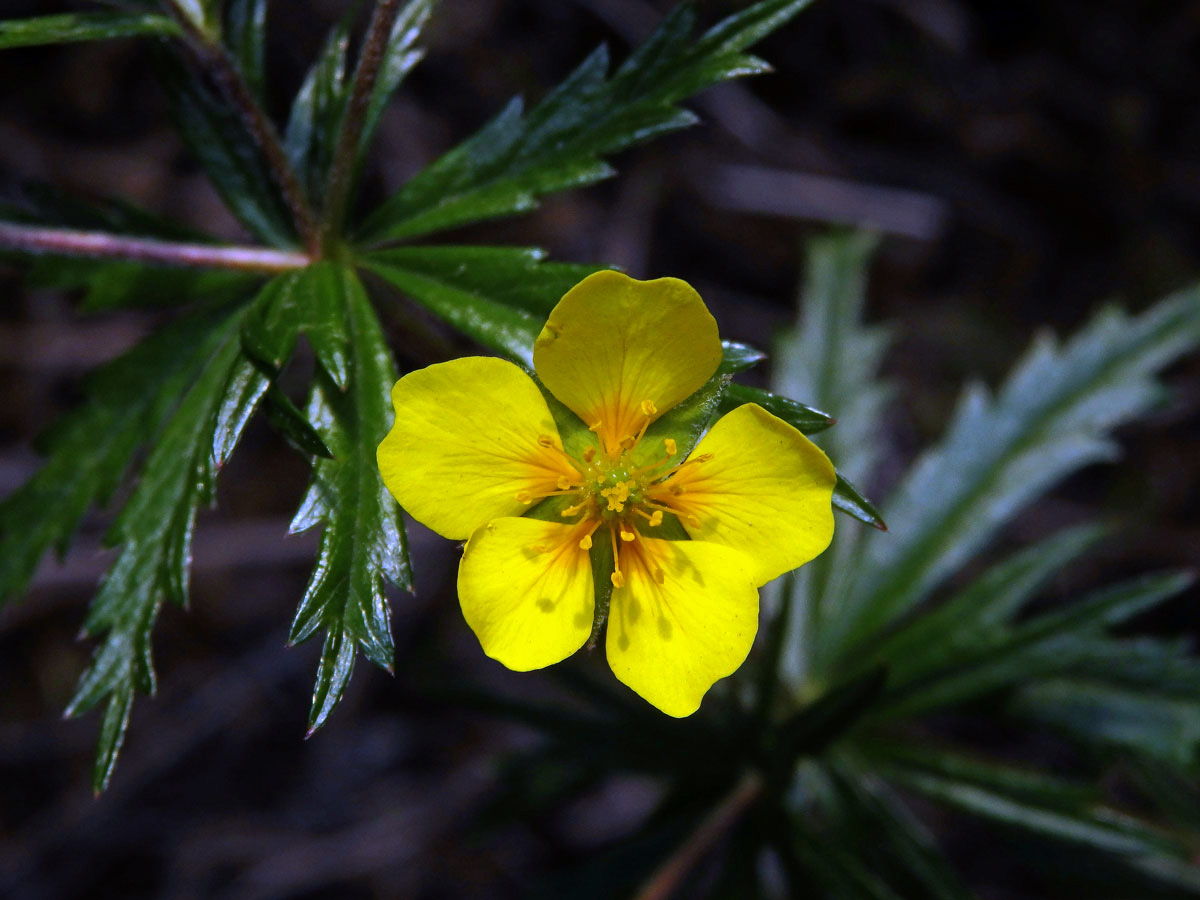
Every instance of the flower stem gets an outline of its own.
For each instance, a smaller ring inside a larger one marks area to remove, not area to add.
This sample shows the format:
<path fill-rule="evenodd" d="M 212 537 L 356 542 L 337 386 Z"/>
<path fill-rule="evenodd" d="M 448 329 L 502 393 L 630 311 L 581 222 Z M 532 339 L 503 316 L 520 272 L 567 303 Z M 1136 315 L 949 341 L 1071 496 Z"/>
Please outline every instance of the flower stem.
<path fill-rule="evenodd" d="M 647 880 L 636 895 L 635 900 L 666 900 L 679 886 L 683 879 L 701 859 L 761 796 L 765 786 L 762 778 L 757 772 L 749 772 L 705 818 L 682 845 Z"/>
<path fill-rule="evenodd" d="M 316 258 L 320 251 L 320 235 L 312 207 L 286 154 L 279 133 L 254 96 L 228 51 L 219 40 L 197 28 L 185 14 L 177 13 L 176 17 L 186 34 L 186 42 L 201 67 L 225 98 L 237 111 L 244 127 L 259 148 L 272 175 L 290 211 L 299 236 L 309 255 Z"/>
<path fill-rule="evenodd" d="M 171 266 L 219 268 L 253 272 L 276 273 L 305 267 L 311 258 L 300 252 L 245 246 L 197 244 L 172 242 L 107 233 L 23 225 L 9 222 L 0 222 L 0 247 L 31 253 L 41 253 L 124 260 Z"/>
<path fill-rule="evenodd" d="M 342 120 L 329 171 L 325 194 L 324 212 L 321 233 L 323 241 L 327 242 L 339 232 L 343 225 L 350 199 L 357 154 L 370 102 L 396 19 L 400 10 L 400 0 L 379 0 L 373 11 L 352 80 L 351 92 Z"/>

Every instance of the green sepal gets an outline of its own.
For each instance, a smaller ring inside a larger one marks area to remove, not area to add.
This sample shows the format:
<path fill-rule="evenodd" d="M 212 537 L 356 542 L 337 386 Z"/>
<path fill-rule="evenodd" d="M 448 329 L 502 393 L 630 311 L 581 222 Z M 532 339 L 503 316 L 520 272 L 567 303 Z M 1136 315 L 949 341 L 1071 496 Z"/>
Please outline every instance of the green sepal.
<path fill-rule="evenodd" d="M 718 370 L 718 374 L 735 374 L 753 367 L 767 358 L 767 354 L 759 349 L 743 343 L 727 340 L 721 340 L 723 355 Z"/>
<path fill-rule="evenodd" d="M 835 419 L 823 412 L 762 389 L 738 384 L 731 384 L 725 395 L 721 411 L 726 412 L 746 403 L 754 403 L 793 426 L 802 433 L 807 435 L 820 432 L 835 424 Z"/>
<path fill-rule="evenodd" d="M 839 472 L 837 476 L 832 499 L 832 503 L 834 508 L 852 517 L 881 531 L 888 531 L 886 524 L 872 503 L 861 494 L 856 487 Z"/>

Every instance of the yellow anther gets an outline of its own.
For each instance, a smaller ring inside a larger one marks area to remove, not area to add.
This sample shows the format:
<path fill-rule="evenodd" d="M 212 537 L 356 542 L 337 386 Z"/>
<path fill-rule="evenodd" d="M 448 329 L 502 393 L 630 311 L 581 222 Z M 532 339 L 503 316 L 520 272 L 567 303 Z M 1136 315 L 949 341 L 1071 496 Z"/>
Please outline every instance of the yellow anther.
<path fill-rule="evenodd" d="M 649 525 L 652 527 L 656 527 L 662 524 L 663 518 L 663 512 L 660 510 L 655 510 L 651 515 L 649 519 Z"/>
<path fill-rule="evenodd" d="M 671 438 L 664 439 L 664 443 L 667 455 L 669 458 L 677 454 L 677 444 L 675 439 Z"/>
<path fill-rule="evenodd" d="M 564 509 L 560 512 L 560 516 L 564 517 L 568 517 L 576 515 L 580 512 L 585 504 L 585 502 L 580 503 Z"/>
<path fill-rule="evenodd" d="M 713 459 L 713 453 L 705 453 L 698 456 L 692 458 L 689 462 L 700 463 L 709 461 Z"/>
<path fill-rule="evenodd" d="M 647 416 L 654 416 L 658 411 L 656 406 L 652 401 L 647 399 L 642 401 L 640 406 L 643 414 Z"/>
<path fill-rule="evenodd" d="M 623 574 L 618 570 L 611 573 L 610 578 L 614 587 L 619 589 L 624 587 L 625 581 Z"/>
<path fill-rule="evenodd" d="M 594 432 L 598 432 L 602 427 L 602 420 L 598 420 L 590 425 L 589 426 L 589 431 Z"/>
<path fill-rule="evenodd" d="M 558 488 L 561 490 L 568 490 L 572 485 L 572 480 L 569 476 L 563 475 L 558 478 L 556 483 Z"/>
<path fill-rule="evenodd" d="M 693 514 L 691 514 L 686 517 L 688 522 L 692 527 L 699 528 L 701 524 L 701 521 L 699 517 Z"/>
<path fill-rule="evenodd" d="M 665 574 L 661 568 L 655 568 L 653 572 L 653 578 L 657 584 L 662 585 L 665 583 Z"/>
<path fill-rule="evenodd" d="M 633 531 L 628 531 L 623 526 L 620 530 L 619 535 L 622 541 L 631 542 L 636 539 L 636 535 Z"/>
<path fill-rule="evenodd" d="M 515 495 L 515 499 L 520 503 L 528 505 L 534 501 L 531 493 L 527 491 L 520 491 Z"/>
<path fill-rule="evenodd" d="M 667 486 L 670 493 L 677 496 L 685 493 L 685 488 L 682 484 L 672 483 Z"/>
<path fill-rule="evenodd" d="M 633 449 L 637 442 L 637 438 L 632 435 L 626 435 L 619 443 L 622 448 L 627 451 Z"/>
<path fill-rule="evenodd" d="M 587 534 L 580 540 L 578 545 L 581 550 L 589 550 L 593 544 L 591 534 Z"/>
<path fill-rule="evenodd" d="M 620 481 L 611 487 L 603 489 L 600 493 L 608 502 L 608 511 L 619 512 L 623 511 L 625 501 L 627 501 L 630 495 L 630 482 Z"/>
<path fill-rule="evenodd" d="M 555 447 L 555 441 L 548 435 L 543 434 L 538 436 L 537 441 L 540 446 L 548 448 L 551 448 Z"/>
<path fill-rule="evenodd" d="M 583 459 L 585 463 L 591 463 L 595 457 L 596 452 L 596 448 L 588 446 L 583 453 Z"/>

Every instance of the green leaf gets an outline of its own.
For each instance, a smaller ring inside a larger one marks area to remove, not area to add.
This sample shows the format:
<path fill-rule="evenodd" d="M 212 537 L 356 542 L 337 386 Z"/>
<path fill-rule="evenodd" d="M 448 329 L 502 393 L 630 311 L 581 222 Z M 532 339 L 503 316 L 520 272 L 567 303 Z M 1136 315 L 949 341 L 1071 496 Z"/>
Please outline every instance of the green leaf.
<path fill-rule="evenodd" d="M 275 246 L 285 246 L 295 243 L 290 214 L 257 147 L 248 136 L 236 112 L 193 77 L 173 58 L 160 53 L 157 59 L 158 80 L 168 100 L 170 114 L 182 138 L 210 179 L 232 213 L 257 237 Z"/>
<path fill-rule="evenodd" d="M 136 262 L 69 258 L 52 256 L 38 258 L 30 268 L 26 281 L 33 286 L 66 290 L 83 289 L 84 293 L 79 305 L 82 311 L 99 312 L 122 308 L 140 308 L 164 306 L 180 306 L 203 300 L 233 299 L 249 294 L 262 279 L 261 275 L 227 270 L 202 271 L 150 265 Z"/>
<path fill-rule="evenodd" d="M 842 760 L 829 769 L 838 801 L 836 805 L 841 827 L 831 835 L 839 845 L 851 847 L 871 871 L 884 876 L 887 883 L 904 896 L 924 900 L 969 900 L 973 896 L 961 883 L 940 850 L 934 837 L 880 778 L 850 767 Z"/>
<path fill-rule="evenodd" d="M 944 441 L 924 454 L 890 498 L 885 513 L 894 535 L 870 543 L 854 584 L 824 640 L 843 651 L 853 647 L 920 602 L 987 542 L 1000 526 L 1065 475 L 1089 463 L 1112 458 L 1117 449 L 1110 436 L 1111 429 L 1149 410 L 1163 395 L 1154 373 L 1200 342 L 1200 289 L 1192 289 L 1170 297 L 1133 319 L 1114 309 L 1101 314 L 1080 334 L 1061 348 L 1048 336 L 1041 337 L 994 398 L 980 385 L 967 390 Z"/>
<path fill-rule="evenodd" d="M 320 197 L 331 161 L 348 95 L 346 72 L 351 16 L 346 16 L 329 34 L 318 58 L 309 71 L 293 102 L 285 132 L 284 145 L 291 165 L 300 175 L 310 196 Z"/>
<path fill-rule="evenodd" d="M 545 251 L 537 248 L 490 246 L 407 246 L 372 252 L 364 257 L 364 264 L 412 273 L 534 315 L 541 324 L 565 293 L 585 277 L 606 267 L 599 265 L 547 262 Z"/>
<path fill-rule="evenodd" d="M 137 449 L 160 430 L 182 390 L 195 378 L 211 333 L 229 312 L 210 309 L 186 317 L 165 328 L 91 375 L 86 386 L 86 402 L 55 425 L 42 442 L 50 456 L 40 470 L 0 504 L 0 604 L 22 593 L 42 556 L 53 546 L 62 555 L 84 515 L 93 504 L 105 502 L 124 475 Z"/>
<path fill-rule="evenodd" d="M 96 12 L 53 15 L 35 18 L 0 21 L 0 49 L 139 36 L 168 37 L 181 37 L 181 29 L 170 17 L 155 13 Z"/>
<path fill-rule="evenodd" d="M 806 6 L 804 0 L 783 3 L 767 0 L 727 20 L 698 44 L 688 44 L 695 13 L 688 5 L 678 7 L 664 19 L 658 30 L 609 78 L 607 49 L 600 47 L 526 115 L 519 99 L 513 101 L 477 134 L 427 167 L 370 216 L 361 232 L 364 239 L 375 242 L 415 237 L 481 220 L 530 211 L 544 194 L 595 183 L 614 173 L 602 157 L 667 132 L 694 124 L 696 117 L 675 104 L 717 81 L 763 71 L 766 65 L 739 50 L 779 26 Z"/>
<path fill-rule="evenodd" d="M 897 679 L 876 708 L 875 715 L 890 720 L 924 714 L 1018 683 L 1068 670 L 1078 656 L 1078 637 L 1098 634 L 1184 590 L 1194 580 L 1190 573 L 1166 573 L 1137 578 L 1101 589 L 1061 609 L 1040 615 L 1008 631 L 992 643 L 970 649 L 958 656 L 948 655 L 939 669 L 903 683 Z"/>
<path fill-rule="evenodd" d="M 881 667 L 831 689 L 784 721 L 776 730 L 776 744 L 777 764 L 781 763 L 787 770 L 798 756 L 816 754 L 843 735 L 860 720 L 877 701 L 886 686 L 887 672 Z"/>
<path fill-rule="evenodd" d="M 341 270 L 336 264 L 324 262 L 278 277 L 263 290 L 247 313 L 241 333 L 242 344 L 248 355 L 273 375 L 279 372 L 292 354 L 299 333 L 305 334 L 321 367 L 340 389 L 346 389 L 350 376 L 350 335 L 344 309 L 340 302 Z"/>
<path fill-rule="evenodd" d="M 876 242 L 871 236 L 850 232 L 811 240 L 806 246 L 804 282 L 797 326 L 781 335 L 774 349 L 773 389 L 787 396 L 804 396 L 825 409 L 835 409 L 841 418 L 838 426 L 813 437 L 837 464 L 840 473 L 833 498 L 836 508 L 878 528 L 884 525 L 875 508 L 852 486 L 843 473 L 849 471 L 857 478 L 871 478 L 880 450 L 877 429 L 890 389 L 876 380 L 876 373 L 887 342 L 886 332 L 862 325 L 868 269 Z M 859 563 L 865 538 L 860 528 L 837 528 L 830 549 L 795 573 L 792 592 L 795 614 L 791 617 L 783 662 L 785 677 L 797 692 L 806 691 L 812 668 L 823 669 L 827 649 L 820 635 L 826 614 L 842 602 L 843 587 Z"/>
<path fill-rule="evenodd" d="M 1194 769 L 1200 761 L 1200 700 L 1165 697 L 1154 693 L 1152 689 L 1134 690 L 1079 679 L 1054 679 L 1024 687 L 1016 696 L 1010 708 L 1014 714 L 1089 743 L 1125 749 L 1185 769 Z"/>
<path fill-rule="evenodd" d="M 346 389 L 339 387 L 325 371 L 318 372 L 307 414 L 334 458 L 315 460 L 311 484 L 291 527 L 296 533 L 323 523 L 317 563 L 291 627 L 289 642 L 299 644 L 323 628 L 326 633 L 309 720 L 309 735 L 322 726 L 339 700 L 351 675 L 357 648 L 380 667 L 392 672 L 394 654 L 383 580 L 411 590 L 411 576 L 399 507 L 383 486 L 376 463 L 376 448 L 390 426 L 389 392 L 397 374 L 376 316 L 353 269 L 327 262 L 304 271 L 297 293 L 327 293 L 325 307 L 340 309 L 350 336 Z"/>
<path fill-rule="evenodd" d="M 369 102 L 358 149 L 359 166 L 371 143 L 386 105 L 407 74 L 423 57 L 424 51 L 413 47 L 432 11 L 435 0 L 409 0 L 393 25 Z"/>
<path fill-rule="evenodd" d="M 1072 561 L 1094 546 L 1106 531 L 1100 527 L 1086 525 L 1064 531 L 1032 546 L 995 565 L 935 609 L 913 619 L 903 627 L 887 637 L 864 658 L 864 665 L 886 663 L 895 683 L 907 682 L 946 664 L 949 658 L 980 652 L 1006 642 L 1010 638 L 1007 626 L 1015 615 L 1039 590 Z"/>
<path fill-rule="evenodd" d="M 486 289 L 469 284 L 464 285 L 443 273 L 429 275 L 378 261 L 376 255 L 363 260 L 366 266 L 392 286 L 480 344 L 509 358 L 532 370 L 533 343 L 544 324 L 544 317 L 508 306 L 486 293 Z"/>
<path fill-rule="evenodd" d="M 212 456 L 215 444 L 230 448 L 237 436 L 217 438 L 215 432 L 244 424 L 245 418 L 227 413 L 227 393 L 245 386 L 241 374 L 255 371 L 241 354 L 238 338 L 239 314 L 227 317 L 201 344 L 203 367 L 158 436 L 129 499 L 109 531 L 108 540 L 122 548 L 91 605 L 84 627 L 85 634 L 104 637 L 88 669 L 83 673 L 65 714 L 77 716 L 106 699 L 108 703 L 94 777 L 97 792 L 105 787 L 120 747 L 134 689 L 154 694 L 155 678 L 150 649 L 151 632 L 163 599 L 186 606 L 192 532 L 196 507 L 212 501 L 217 460 Z"/>
<path fill-rule="evenodd" d="M 225 14 L 224 25 L 225 44 L 229 48 L 238 64 L 238 68 L 253 97 L 261 104 L 265 101 L 264 55 L 266 44 L 266 20 L 267 0 L 230 0 Z"/>

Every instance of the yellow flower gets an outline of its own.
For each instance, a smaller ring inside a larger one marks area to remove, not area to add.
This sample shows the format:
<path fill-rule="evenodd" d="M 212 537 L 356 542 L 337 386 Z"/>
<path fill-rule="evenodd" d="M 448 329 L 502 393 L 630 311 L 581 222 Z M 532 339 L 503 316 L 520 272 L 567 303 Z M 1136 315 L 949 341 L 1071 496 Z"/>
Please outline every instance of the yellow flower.
<path fill-rule="evenodd" d="M 541 389 L 520 367 L 497 358 L 462 358 L 409 373 L 394 387 L 395 424 L 378 449 L 383 482 L 411 516 L 447 538 L 467 541 L 457 579 L 463 614 L 487 654 L 513 670 L 534 670 L 560 661 L 588 642 L 594 619 L 593 547 L 612 551 L 611 600 L 606 639 L 607 658 L 618 679 L 672 717 L 692 714 L 712 684 L 742 665 L 757 632 L 759 586 L 821 554 L 832 538 L 834 469 L 823 453 L 794 428 L 755 404 L 742 405 L 717 420 L 684 460 L 678 445 L 688 436 L 665 434 L 653 424 L 713 378 L 722 356 L 716 323 L 693 288 L 671 277 L 641 282 L 610 270 L 586 277 L 560 300 L 534 345 L 534 369 L 545 388 L 588 427 L 559 430 Z M 555 507 L 548 519 L 525 515 L 547 497 Z"/>

